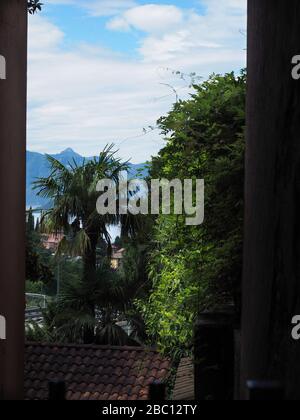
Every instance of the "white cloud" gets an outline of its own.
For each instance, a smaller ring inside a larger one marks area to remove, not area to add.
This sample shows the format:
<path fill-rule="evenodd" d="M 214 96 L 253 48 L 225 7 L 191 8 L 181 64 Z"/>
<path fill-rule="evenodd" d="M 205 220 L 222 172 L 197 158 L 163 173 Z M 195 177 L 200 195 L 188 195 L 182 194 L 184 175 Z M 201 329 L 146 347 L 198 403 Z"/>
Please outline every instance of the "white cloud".
<path fill-rule="evenodd" d="M 120 14 L 109 21 L 107 27 L 113 30 L 127 30 L 131 28 L 145 31 L 149 34 L 141 41 L 140 52 L 145 61 L 151 62 L 179 60 L 183 60 L 191 54 L 205 55 L 208 49 L 235 49 L 239 46 L 241 52 L 244 40 L 240 31 L 246 29 L 246 0 L 203 0 L 198 3 L 205 7 L 205 14 L 199 14 L 193 9 L 184 11 L 174 6 L 147 5 L 130 9 Z"/>
<path fill-rule="evenodd" d="M 64 37 L 64 33 L 57 27 L 48 21 L 42 18 L 38 15 L 37 14 L 31 22 L 34 23 L 29 25 L 29 53 L 32 54 L 36 51 L 40 52 L 55 48 L 60 44 Z"/>
<path fill-rule="evenodd" d="M 247 1 L 241 0 L 199 0 L 199 3 L 205 5 L 207 9 L 211 12 L 218 10 L 222 10 L 226 12 L 226 10 L 228 14 L 237 13 L 242 13 L 242 14 L 246 13 L 247 7 Z"/>
<path fill-rule="evenodd" d="M 133 7 L 136 5 L 135 1 L 131 0 L 97 0 L 90 2 L 82 7 L 86 7 L 90 13 L 94 16 L 107 16 L 114 15 L 118 13 L 122 10 L 125 10 Z"/>
<path fill-rule="evenodd" d="M 162 5 L 148 4 L 141 6 L 132 8 L 124 12 L 123 15 L 114 18 L 108 22 L 107 27 L 114 30 L 128 30 L 132 28 L 151 33 L 160 32 L 167 32 L 175 26 L 183 22 L 183 12 L 177 7 L 170 5 Z"/>
<path fill-rule="evenodd" d="M 82 8 L 87 10 L 91 15 L 96 16 L 112 16 L 117 14 L 127 9 L 134 7 L 137 3 L 133 0 L 47 0 L 47 4 L 66 5 L 74 5 Z"/>
<path fill-rule="evenodd" d="M 67 147 L 72 147 L 80 153 L 87 155 L 97 154 L 108 142 L 120 143 L 120 154 L 125 158 L 132 157 L 134 162 L 142 162 L 157 152 L 163 143 L 157 131 L 141 137 L 143 127 L 153 125 L 158 118 L 170 109 L 175 98 L 174 92 L 163 83 L 173 85 L 183 99 L 189 94 L 188 82 L 175 77 L 166 67 L 187 73 L 194 72 L 206 78 L 211 72 L 222 72 L 237 70 L 245 65 L 245 50 L 246 38 L 238 31 L 245 28 L 245 7 L 239 6 L 247 4 L 245 0 L 205 0 L 207 7 L 206 15 L 202 16 L 194 10 L 181 10 L 174 7 L 174 14 L 156 15 L 156 20 L 137 12 L 137 7 L 125 12 L 118 12 L 117 18 L 122 19 L 127 18 L 129 26 L 147 31 L 140 41 L 139 50 L 140 56 L 133 59 L 102 48 L 97 45 L 83 44 L 78 45 L 71 50 L 66 50 L 63 41 L 66 35 L 55 25 L 41 16 L 30 17 L 29 48 L 29 106 L 28 119 L 29 123 L 28 142 L 28 149 L 44 152 L 57 152 Z"/>
<path fill-rule="evenodd" d="M 29 99 L 28 122 L 28 149 L 44 152 L 56 152 L 70 146 L 84 155 L 91 155 L 97 153 L 109 142 L 122 143 L 121 153 L 126 158 L 133 157 L 136 162 L 144 161 L 152 153 L 156 153 L 162 142 L 156 135 L 151 141 L 150 136 L 131 141 L 122 141 L 141 134 L 144 126 L 153 124 L 160 115 L 168 110 L 172 100 L 156 104 L 154 98 L 166 93 L 159 84 L 160 77 L 157 75 L 156 68 L 133 61 L 128 61 L 100 49 L 84 45 L 79 46 L 73 51 L 66 51 L 61 47 L 62 34 L 55 26 L 45 19 L 39 17 L 30 19 L 29 45 L 29 69 L 28 92 Z"/>

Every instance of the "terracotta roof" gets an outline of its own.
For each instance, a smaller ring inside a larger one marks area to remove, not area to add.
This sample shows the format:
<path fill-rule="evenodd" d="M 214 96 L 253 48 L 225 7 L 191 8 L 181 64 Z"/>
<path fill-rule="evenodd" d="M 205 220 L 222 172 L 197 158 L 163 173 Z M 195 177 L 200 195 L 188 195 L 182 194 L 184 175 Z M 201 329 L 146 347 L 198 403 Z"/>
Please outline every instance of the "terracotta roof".
<path fill-rule="evenodd" d="M 48 398 L 48 380 L 65 380 L 68 400 L 147 400 L 149 384 L 156 380 L 167 380 L 170 372 L 171 362 L 156 351 L 138 347 L 87 346 L 81 345 L 63 345 L 28 343 L 25 352 L 25 399 L 30 400 L 44 400 Z"/>
<path fill-rule="evenodd" d="M 192 358 L 182 358 L 177 371 L 176 379 L 174 388 L 173 393 L 173 400 L 195 400 L 194 381 L 194 366 Z"/>
<path fill-rule="evenodd" d="M 65 235 L 60 233 L 56 234 L 51 234 L 47 235 L 47 234 L 42 235 L 42 243 L 44 247 L 45 248 L 49 250 L 56 250 L 61 242 Z"/>
<path fill-rule="evenodd" d="M 124 257 L 125 250 L 123 247 L 122 249 L 114 250 L 113 251 L 111 258 L 114 259 L 123 259 Z"/>

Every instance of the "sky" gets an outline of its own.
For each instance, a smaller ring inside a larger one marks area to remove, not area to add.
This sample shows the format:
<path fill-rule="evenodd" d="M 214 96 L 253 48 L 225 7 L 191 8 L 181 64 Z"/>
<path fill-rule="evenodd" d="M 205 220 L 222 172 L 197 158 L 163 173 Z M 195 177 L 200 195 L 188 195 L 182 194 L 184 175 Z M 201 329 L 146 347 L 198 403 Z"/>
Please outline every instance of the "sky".
<path fill-rule="evenodd" d="M 43 153 L 58 153 L 68 147 L 85 156 L 97 155 L 109 143 L 114 143 L 122 159 L 130 159 L 134 163 L 143 163 L 157 153 L 164 144 L 163 138 L 155 127 L 157 119 L 168 112 L 176 100 L 176 93 L 180 99 L 187 99 L 191 93 L 191 73 L 196 73 L 199 83 L 213 73 L 238 72 L 246 64 L 246 0 L 44 0 L 43 12 L 29 18 L 28 116 L 28 128 L 27 149 Z M 181 76 L 174 73 L 181 72 Z"/>

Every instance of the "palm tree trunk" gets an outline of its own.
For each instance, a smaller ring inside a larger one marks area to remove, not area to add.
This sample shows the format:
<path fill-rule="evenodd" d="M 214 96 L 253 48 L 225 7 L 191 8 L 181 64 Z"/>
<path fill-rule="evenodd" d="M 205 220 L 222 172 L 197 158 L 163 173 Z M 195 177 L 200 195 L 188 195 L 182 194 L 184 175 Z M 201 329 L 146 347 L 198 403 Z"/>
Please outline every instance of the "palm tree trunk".
<path fill-rule="evenodd" d="M 84 257 L 83 255 L 84 273 L 84 279 L 89 282 L 93 280 L 96 268 L 96 251 L 98 239 L 99 238 L 94 235 L 89 235 L 90 242 L 90 246 L 86 251 Z"/>
<path fill-rule="evenodd" d="M 84 281 L 88 284 L 92 284 L 95 278 L 96 268 L 96 251 L 98 239 L 98 235 L 94 234 L 88 234 L 90 241 L 90 246 L 87 250 L 83 258 L 84 272 Z M 84 335 L 83 339 L 85 344 L 89 344 L 94 343 L 95 339 L 94 327 L 86 327 L 84 331 Z M 95 319 L 95 305 L 93 299 L 93 293 L 88 298 L 86 303 L 87 307 L 87 312 L 91 317 L 91 318 Z"/>

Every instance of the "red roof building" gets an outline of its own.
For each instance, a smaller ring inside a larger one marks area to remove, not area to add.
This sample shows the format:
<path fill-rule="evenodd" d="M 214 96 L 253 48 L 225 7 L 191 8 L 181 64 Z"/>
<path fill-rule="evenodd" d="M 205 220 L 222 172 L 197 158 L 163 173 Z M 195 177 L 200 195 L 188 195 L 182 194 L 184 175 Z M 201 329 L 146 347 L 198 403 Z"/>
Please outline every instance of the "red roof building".
<path fill-rule="evenodd" d="M 53 380 L 64 380 L 66 384 L 66 400 L 149 400 L 149 385 L 155 381 L 167 381 L 169 377 L 171 368 L 171 362 L 156 351 L 140 347 L 120 347 L 85 345 L 63 345 L 30 343 L 26 345 L 25 358 L 25 400 L 48 400 L 48 381 Z"/>
<path fill-rule="evenodd" d="M 117 269 L 119 269 L 121 266 L 123 258 L 124 258 L 125 250 L 124 248 L 120 249 L 117 249 L 113 247 L 113 251 L 111 257 L 111 264 L 112 268 Z"/>
<path fill-rule="evenodd" d="M 42 235 L 42 243 L 45 249 L 49 250 L 53 252 L 56 252 L 58 248 L 59 244 L 64 237 L 64 234 L 59 233 L 57 234 L 53 234 L 45 235 L 47 234 Z"/>

